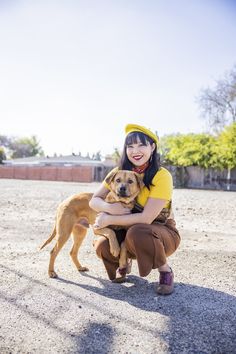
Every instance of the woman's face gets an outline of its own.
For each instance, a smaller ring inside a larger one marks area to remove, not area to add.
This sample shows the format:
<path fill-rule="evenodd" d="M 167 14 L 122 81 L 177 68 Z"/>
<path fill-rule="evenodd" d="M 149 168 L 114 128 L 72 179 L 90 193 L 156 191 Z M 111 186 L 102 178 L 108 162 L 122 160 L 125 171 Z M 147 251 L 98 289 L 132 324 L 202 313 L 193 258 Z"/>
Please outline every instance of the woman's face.
<path fill-rule="evenodd" d="M 141 166 L 147 162 L 150 158 L 155 148 L 155 143 L 151 144 L 148 142 L 145 143 L 148 145 L 144 145 L 140 140 L 137 140 L 137 143 L 133 143 L 126 146 L 126 153 L 129 160 L 133 165 L 138 167 Z"/>

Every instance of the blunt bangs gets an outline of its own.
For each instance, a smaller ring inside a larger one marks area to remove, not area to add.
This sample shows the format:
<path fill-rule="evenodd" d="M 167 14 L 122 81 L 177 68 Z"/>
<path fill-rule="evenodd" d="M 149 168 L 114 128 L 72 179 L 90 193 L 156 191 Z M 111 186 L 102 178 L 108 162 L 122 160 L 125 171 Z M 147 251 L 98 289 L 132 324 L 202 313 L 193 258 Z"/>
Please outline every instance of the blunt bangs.
<path fill-rule="evenodd" d="M 155 143 L 154 142 L 150 137 L 145 134 L 141 132 L 131 132 L 133 133 L 128 134 L 125 140 L 125 146 L 139 143 L 140 142 L 145 145 L 151 144 Z"/>

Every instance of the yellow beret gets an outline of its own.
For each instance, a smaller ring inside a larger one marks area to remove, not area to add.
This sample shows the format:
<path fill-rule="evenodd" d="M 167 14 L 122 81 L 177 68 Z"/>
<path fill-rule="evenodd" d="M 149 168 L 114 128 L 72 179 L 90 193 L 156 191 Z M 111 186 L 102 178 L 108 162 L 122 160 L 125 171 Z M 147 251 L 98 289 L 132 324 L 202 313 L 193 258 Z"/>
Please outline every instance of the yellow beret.
<path fill-rule="evenodd" d="M 126 135 L 133 132 L 141 132 L 145 134 L 151 138 L 156 144 L 158 143 L 158 139 L 155 133 L 154 133 L 145 127 L 140 125 L 134 124 L 129 124 L 125 126 L 125 131 Z"/>

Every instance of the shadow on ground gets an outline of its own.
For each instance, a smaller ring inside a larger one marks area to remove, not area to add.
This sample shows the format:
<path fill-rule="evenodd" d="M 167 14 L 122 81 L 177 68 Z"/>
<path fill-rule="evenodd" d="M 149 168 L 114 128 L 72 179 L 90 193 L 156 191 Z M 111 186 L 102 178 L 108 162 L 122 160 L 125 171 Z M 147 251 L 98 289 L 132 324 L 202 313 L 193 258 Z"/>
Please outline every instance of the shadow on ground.
<path fill-rule="evenodd" d="M 191 353 L 236 353 L 236 298 L 226 293 L 212 289 L 194 285 L 181 283 L 176 283 L 175 288 L 175 292 L 170 296 L 164 297 L 156 295 L 154 289 L 156 284 L 150 283 L 144 279 L 134 276 L 129 276 L 128 284 L 114 284 L 107 280 L 96 278 L 88 274 L 82 275 L 88 279 L 88 284 L 84 284 L 60 278 L 54 280 L 56 282 L 67 284 L 87 290 L 100 296 L 121 301 L 137 308 L 143 311 L 149 311 L 161 314 L 168 318 L 168 328 L 158 334 L 167 344 L 169 348 L 168 353 L 186 352 Z M 74 346 L 78 352 L 85 349 L 92 353 L 98 352 L 98 348 L 96 348 L 97 339 L 99 338 L 101 347 L 99 353 L 107 353 L 112 351 L 111 347 L 113 339 L 116 334 L 115 328 L 107 323 L 99 323 L 93 320 L 79 335 L 67 332 L 64 328 L 57 326 L 51 321 L 44 318 L 42 314 L 36 313 L 29 309 L 23 308 L 11 296 L 7 296 L 2 293 L 0 296 L 4 301 L 8 301 L 13 305 L 39 321 L 59 332 L 70 336 L 74 342 Z M 65 296 L 67 300 L 81 301 L 88 306 L 101 311 L 96 301 L 92 302 L 88 299 L 82 299 L 65 290 L 57 289 L 53 286 L 53 279 L 50 283 L 46 284 L 15 270 L 5 266 L 1 265 L 4 270 L 25 278 L 33 284 L 45 286 L 55 292 Z M 121 313 L 121 320 L 133 326 L 134 329 L 137 324 L 134 318 L 123 318 Z M 157 337 L 157 332 L 152 327 L 143 326 L 143 335 L 148 332 L 153 331 L 153 335 Z M 109 308 L 103 308 L 102 310 L 106 315 L 110 315 Z M 95 280 L 99 282 L 98 286 L 90 285 Z M 91 344 L 94 340 L 95 346 L 91 352 Z"/>

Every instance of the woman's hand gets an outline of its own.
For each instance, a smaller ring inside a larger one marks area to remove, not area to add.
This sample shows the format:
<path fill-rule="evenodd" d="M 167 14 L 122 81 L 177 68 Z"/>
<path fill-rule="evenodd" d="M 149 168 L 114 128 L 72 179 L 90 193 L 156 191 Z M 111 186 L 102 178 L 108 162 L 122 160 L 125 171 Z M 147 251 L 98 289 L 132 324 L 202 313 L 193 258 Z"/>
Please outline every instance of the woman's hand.
<path fill-rule="evenodd" d="M 107 210 L 109 214 L 114 215 L 124 215 L 132 213 L 130 209 L 123 206 L 122 203 L 118 202 L 114 203 L 109 203 L 108 210 Z"/>
<path fill-rule="evenodd" d="M 109 218 L 109 214 L 105 213 L 106 212 L 102 212 L 98 214 L 95 220 L 95 222 L 93 226 L 96 229 L 100 229 L 105 227 L 109 225 L 110 225 Z"/>

